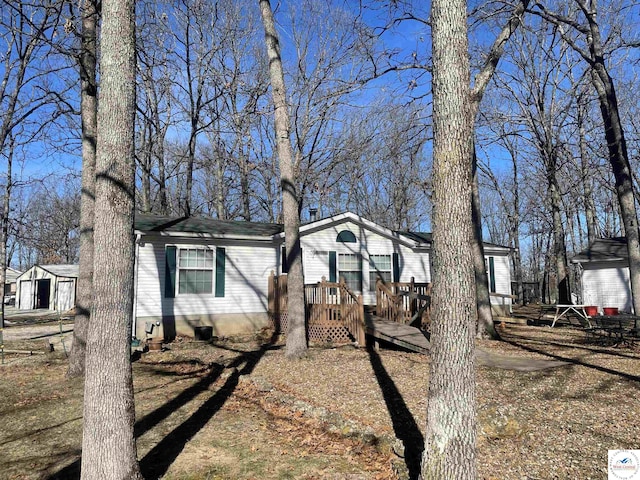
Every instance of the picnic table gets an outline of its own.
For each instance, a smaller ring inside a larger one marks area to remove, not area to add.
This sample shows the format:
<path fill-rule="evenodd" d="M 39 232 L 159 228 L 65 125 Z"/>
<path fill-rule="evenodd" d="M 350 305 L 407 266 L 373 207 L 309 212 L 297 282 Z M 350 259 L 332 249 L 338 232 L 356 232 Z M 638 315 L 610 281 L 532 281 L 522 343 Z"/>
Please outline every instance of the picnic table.
<path fill-rule="evenodd" d="M 592 318 L 586 313 L 585 309 L 588 305 L 560 304 L 552 305 L 551 308 L 556 310 L 555 311 L 551 327 L 554 327 L 557 321 L 564 317 L 574 314 L 586 321 L 589 328 L 593 327 L 590 320 Z"/>

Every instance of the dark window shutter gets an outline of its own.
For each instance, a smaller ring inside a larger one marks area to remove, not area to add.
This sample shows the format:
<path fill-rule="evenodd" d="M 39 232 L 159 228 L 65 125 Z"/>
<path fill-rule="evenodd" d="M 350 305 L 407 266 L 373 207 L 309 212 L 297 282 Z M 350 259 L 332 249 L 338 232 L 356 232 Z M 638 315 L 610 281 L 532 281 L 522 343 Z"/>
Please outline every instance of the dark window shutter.
<path fill-rule="evenodd" d="M 392 272 L 393 282 L 399 282 L 400 280 L 400 275 L 399 254 L 395 251 L 392 256 Z"/>
<path fill-rule="evenodd" d="M 176 271 L 176 264 L 177 246 L 167 246 L 165 250 L 165 298 L 175 298 Z"/>
<path fill-rule="evenodd" d="M 359 291 L 362 292 L 363 290 L 363 273 L 362 275 L 363 269 L 363 259 L 361 254 L 358 255 L 359 265 Z"/>
<path fill-rule="evenodd" d="M 329 251 L 329 282 L 334 282 L 334 284 L 337 280 L 337 265 L 336 252 L 334 251 Z"/>
<path fill-rule="evenodd" d="M 225 267 L 226 257 L 225 248 L 221 247 L 216 247 L 216 261 L 215 284 L 215 297 L 225 297 Z"/>
<path fill-rule="evenodd" d="M 283 274 L 288 273 L 288 265 L 286 253 L 286 247 L 283 245 L 281 248 L 281 269 Z"/>
<path fill-rule="evenodd" d="M 490 288 L 490 292 L 495 293 L 496 291 L 495 266 L 494 268 L 494 257 L 489 257 L 489 276 Z"/>

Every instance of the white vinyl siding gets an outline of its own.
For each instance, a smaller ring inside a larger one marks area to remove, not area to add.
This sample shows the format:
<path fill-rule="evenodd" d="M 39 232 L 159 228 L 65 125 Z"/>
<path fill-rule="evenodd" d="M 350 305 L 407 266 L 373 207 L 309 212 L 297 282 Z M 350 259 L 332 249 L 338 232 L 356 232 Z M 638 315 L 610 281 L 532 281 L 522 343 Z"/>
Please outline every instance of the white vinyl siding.
<path fill-rule="evenodd" d="M 583 304 L 598 306 L 600 310 L 606 307 L 616 307 L 622 312 L 632 312 L 632 307 L 629 274 L 629 268 L 620 264 L 614 265 L 604 263 L 598 264 L 592 264 L 584 263 L 582 277 Z"/>
<path fill-rule="evenodd" d="M 212 252 L 214 271 L 217 242 L 202 240 L 182 239 L 169 239 L 147 236 L 138 248 L 137 270 L 136 317 L 161 316 L 232 314 L 251 314 L 257 312 L 266 312 L 268 279 L 270 273 L 277 270 L 278 246 L 268 243 L 228 241 L 223 245 L 225 249 L 225 290 L 224 297 L 217 297 L 212 294 L 201 294 L 177 295 L 173 298 L 164 296 L 165 270 L 165 249 L 167 244 L 176 245 L 179 249 L 206 249 Z M 178 275 L 175 282 L 179 282 Z"/>

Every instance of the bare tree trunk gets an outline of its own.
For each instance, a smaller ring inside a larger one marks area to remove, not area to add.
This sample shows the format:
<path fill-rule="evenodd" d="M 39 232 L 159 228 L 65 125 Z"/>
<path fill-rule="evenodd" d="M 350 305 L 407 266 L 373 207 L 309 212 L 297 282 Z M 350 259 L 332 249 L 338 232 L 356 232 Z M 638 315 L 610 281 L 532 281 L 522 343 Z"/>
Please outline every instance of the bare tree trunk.
<path fill-rule="evenodd" d="M 597 93 L 605 131 L 609 160 L 616 182 L 615 186 L 622 219 L 627 240 L 627 246 L 633 307 L 636 313 L 640 312 L 640 234 L 634 196 L 634 188 L 624 131 L 620 117 L 617 97 L 612 79 L 605 63 L 606 53 L 604 49 L 597 18 L 598 10 L 597 0 L 575 0 L 575 4 L 579 7 L 586 20 L 586 25 L 576 20 L 547 10 L 541 3 L 536 3 L 537 10 L 533 12 L 563 28 L 567 26 L 583 36 L 588 50 L 583 49 L 578 42 L 572 40 L 564 33 L 563 37 L 576 52 L 580 54 L 590 66 L 592 83 Z"/>
<path fill-rule="evenodd" d="M 585 217 L 587 230 L 587 236 L 588 244 L 591 245 L 595 240 L 597 236 L 597 227 L 594 200 L 593 199 L 593 182 L 588 161 L 587 142 L 584 122 L 585 116 L 584 106 L 582 97 L 580 97 L 578 104 L 578 115 L 577 119 L 579 131 L 580 167 L 581 171 L 583 192 Z"/>
<path fill-rule="evenodd" d="M 513 197 L 513 216 L 510 229 L 512 237 L 512 244 L 514 249 L 513 256 L 514 272 L 517 284 L 517 290 L 516 294 L 519 302 L 524 303 L 524 290 L 523 285 L 522 262 L 520 250 L 519 234 L 520 224 L 520 201 L 518 185 L 518 167 L 515 155 L 513 157 L 513 180 L 514 184 Z"/>
<path fill-rule="evenodd" d="M 135 0 L 103 0 L 102 6 L 103 18 L 101 32 L 101 85 L 98 115 L 98 139 L 96 165 L 96 176 L 94 282 L 94 297 L 87 337 L 82 463 L 81 479 L 86 480 L 119 480 L 142 479 L 138 465 L 134 431 L 135 415 L 130 349 L 133 307 L 134 247 L 133 227 L 135 191 L 134 131 L 135 123 Z"/>
<path fill-rule="evenodd" d="M 10 210 L 11 191 L 13 186 L 12 175 L 12 167 L 14 147 L 13 140 L 10 136 L 8 140 L 9 146 L 7 153 L 7 176 L 4 195 L 2 212 L 3 211 L 0 233 L 0 283 L 2 290 L 2 299 L 0 307 L 0 345 L 2 349 L 2 361 L 4 361 L 4 341 L 5 313 L 4 290 L 6 279 L 6 271 L 8 262 L 7 252 L 8 230 Z"/>
<path fill-rule="evenodd" d="M 561 304 L 566 304 L 570 303 L 570 285 L 568 272 L 565 236 L 561 210 L 562 201 L 560 189 L 557 179 L 556 165 L 558 161 L 554 160 L 548 162 L 547 175 L 552 214 L 553 230 L 553 254 L 555 262 L 557 281 L 557 302 Z"/>
<path fill-rule="evenodd" d="M 275 111 L 275 124 L 278 154 L 280 161 L 280 180 L 283 198 L 283 219 L 285 235 L 286 262 L 289 268 L 288 273 L 288 327 L 286 343 L 286 357 L 291 358 L 299 358 L 306 354 L 307 348 L 303 276 L 299 231 L 300 221 L 296 171 L 290 137 L 290 124 L 283 70 L 279 43 L 271 6 L 269 0 L 259 0 L 260 8 L 265 31 L 265 39 L 269 61 L 269 67 Z"/>
<path fill-rule="evenodd" d="M 433 71 L 433 128 L 434 132 L 433 197 L 433 279 L 432 316 L 431 357 L 425 447 L 422 463 L 422 479 L 476 479 L 476 443 L 474 338 L 476 329 L 475 286 L 471 245 L 473 241 L 472 210 L 472 173 L 473 111 L 470 96 L 466 4 L 465 0 L 433 0 L 432 5 Z"/>
<path fill-rule="evenodd" d="M 477 334 L 478 338 L 485 338 L 498 339 L 499 335 L 494 326 L 492 313 L 489 287 L 485 263 L 482 229 L 482 218 L 477 173 L 477 159 L 474 148 L 472 163 L 472 179 L 473 183 L 472 198 L 472 210 L 474 230 L 473 243 L 473 257 L 476 285 L 476 301 L 478 312 Z M 522 23 L 522 16 L 530 0 L 522 0 L 514 10 L 507 23 L 496 38 L 487 56 L 484 66 L 475 79 L 475 85 L 471 92 L 472 97 L 473 119 L 477 114 L 484 92 L 491 78 L 504 51 L 504 47 L 511 36 Z"/>
<path fill-rule="evenodd" d="M 216 155 L 215 166 L 215 173 L 216 177 L 217 189 L 215 196 L 215 207 L 218 220 L 219 219 L 226 219 L 225 211 L 224 206 L 225 205 L 224 198 L 224 192 L 223 188 L 224 182 L 224 170 L 223 161 L 220 155 Z"/>
<path fill-rule="evenodd" d="M 80 263 L 77 290 L 76 313 L 72 346 L 67 374 L 68 377 L 83 376 L 85 369 L 85 358 L 87 334 L 93 293 L 94 219 L 96 146 L 97 138 L 97 91 L 96 74 L 97 32 L 98 12 L 95 0 L 85 0 L 81 5 L 82 27 L 80 60 L 82 144 L 82 173 L 80 227 Z"/>
<path fill-rule="evenodd" d="M 151 176 L 152 160 L 153 156 L 152 151 L 152 132 L 151 127 L 146 120 L 142 120 L 147 123 L 142 126 L 140 136 L 143 138 L 141 151 L 137 157 L 142 159 L 138 162 L 141 164 L 141 205 L 139 205 L 140 211 L 144 213 L 151 213 Z"/>
<path fill-rule="evenodd" d="M 192 128 L 188 147 L 186 179 L 184 197 L 182 204 L 182 215 L 189 217 L 192 213 L 192 208 L 193 174 L 194 169 L 197 140 L 197 128 L 199 114 L 195 114 L 197 115 L 191 119 Z"/>
<path fill-rule="evenodd" d="M 634 313 L 640 312 L 640 234 L 634 196 L 634 190 L 633 181 L 624 132 L 618 109 L 618 102 L 613 82 L 605 65 L 599 28 L 596 18 L 597 4 L 596 0 L 591 0 L 591 8 L 584 10 L 589 24 L 590 33 L 588 37 L 591 56 L 595 60 L 592 66 L 592 78 L 594 86 L 597 92 L 604 125 L 609 155 L 609 159 L 616 182 L 615 186 L 627 240 L 631 289 Z"/>
<path fill-rule="evenodd" d="M 474 230 L 474 240 L 472 244 L 473 257 L 476 288 L 476 300 L 478 321 L 477 324 L 476 337 L 481 338 L 499 339 L 499 335 L 494 326 L 490 297 L 489 282 L 486 269 L 482 233 L 481 208 L 477 174 L 477 162 L 474 149 L 474 158 L 472 167 L 473 171 L 472 176 L 473 180 L 472 201 L 472 214 Z"/>

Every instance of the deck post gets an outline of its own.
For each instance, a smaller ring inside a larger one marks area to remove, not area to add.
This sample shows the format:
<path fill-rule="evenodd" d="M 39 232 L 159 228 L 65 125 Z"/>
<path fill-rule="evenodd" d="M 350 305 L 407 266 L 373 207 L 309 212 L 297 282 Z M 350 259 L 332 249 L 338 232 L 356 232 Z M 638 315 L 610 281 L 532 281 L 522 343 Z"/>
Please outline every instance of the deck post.
<path fill-rule="evenodd" d="M 377 277 L 376 282 L 376 314 L 377 316 L 381 316 L 382 308 L 381 301 L 382 303 L 382 297 L 381 293 L 380 284 L 381 280 L 380 277 Z"/>
<path fill-rule="evenodd" d="M 366 344 L 365 334 L 365 330 L 364 303 L 362 295 L 358 295 L 357 302 L 358 300 L 358 317 L 355 322 L 357 326 L 357 338 L 359 346 L 364 347 Z"/>
<path fill-rule="evenodd" d="M 339 306 L 340 316 L 340 320 L 344 325 L 346 316 L 345 314 L 346 312 L 346 307 L 345 300 L 347 299 L 346 290 L 346 283 L 343 276 L 340 279 L 340 297 Z"/>
<path fill-rule="evenodd" d="M 268 314 L 271 319 L 274 323 L 275 327 L 275 300 L 274 296 L 275 290 L 275 272 L 272 270 L 268 278 Z"/>
<path fill-rule="evenodd" d="M 320 312 L 320 318 L 322 322 L 327 322 L 328 318 L 328 295 L 326 283 L 326 277 L 323 276 L 318 284 L 318 287 L 320 291 L 320 306 L 319 304 Z"/>
<path fill-rule="evenodd" d="M 415 285 L 415 277 L 412 276 L 410 280 L 409 305 L 409 321 L 414 316 L 417 311 L 417 303 L 418 303 L 416 295 L 417 293 Z M 407 323 L 409 322 L 404 322 Z"/>

